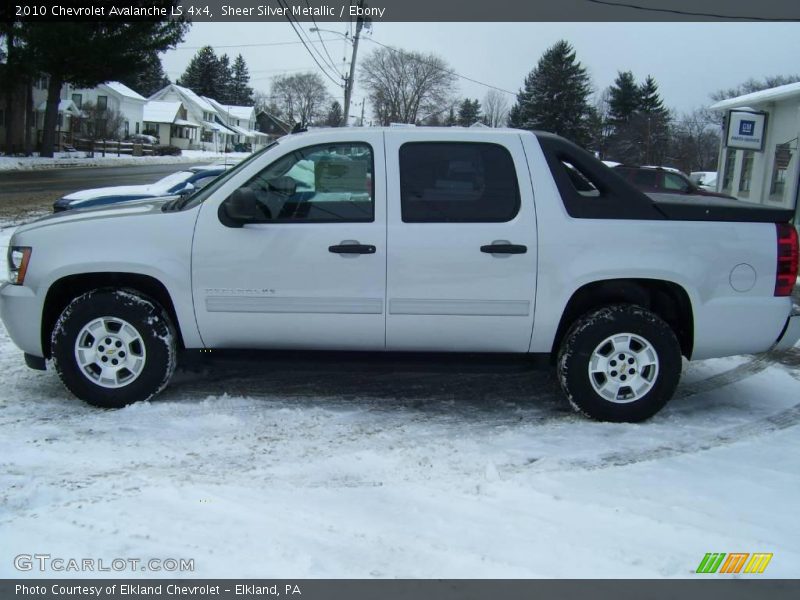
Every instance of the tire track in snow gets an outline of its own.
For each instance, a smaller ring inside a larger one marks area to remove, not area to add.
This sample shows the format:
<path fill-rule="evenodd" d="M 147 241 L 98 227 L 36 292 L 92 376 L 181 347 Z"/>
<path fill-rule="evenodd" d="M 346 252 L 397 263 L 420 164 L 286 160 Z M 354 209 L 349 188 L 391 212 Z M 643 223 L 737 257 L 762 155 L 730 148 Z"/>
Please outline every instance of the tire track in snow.
<path fill-rule="evenodd" d="M 768 353 L 763 353 L 754 356 L 752 360 L 737 366 L 729 370 L 707 378 L 703 380 L 679 386 L 672 400 L 682 399 L 710 391 L 729 384 L 737 382 L 762 371 L 775 362 L 774 358 Z"/>

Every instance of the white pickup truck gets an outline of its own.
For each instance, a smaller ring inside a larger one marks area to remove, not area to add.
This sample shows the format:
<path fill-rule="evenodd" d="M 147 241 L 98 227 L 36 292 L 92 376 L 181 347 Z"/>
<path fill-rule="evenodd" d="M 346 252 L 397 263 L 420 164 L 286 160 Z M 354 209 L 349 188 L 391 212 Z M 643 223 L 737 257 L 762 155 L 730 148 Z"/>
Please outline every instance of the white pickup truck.
<path fill-rule="evenodd" d="M 698 359 L 792 347 L 800 336 L 800 315 L 794 314 L 790 296 L 798 270 L 798 244 L 790 212 L 753 208 L 722 199 L 656 200 L 644 195 L 588 153 L 557 136 L 516 130 L 394 127 L 321 130 L 287 136 L 259 152 L 192 196 L 56 214 L 17 228 L 9 248 L 10 281 L 0 289 L 0 313 L 11 338 L 24 352 L 28 366 L 44 369 L 49 358 L 69 391 L 94 405 L 116 407 L 152 397 L 168 384 L 180 350 L 209 348 L 518 353 L 550 355 L 567 398 L 588 416 L 609 421 L 641 421 L 656 413 L 672 395 L 680 377 L 681 358 Z"/>

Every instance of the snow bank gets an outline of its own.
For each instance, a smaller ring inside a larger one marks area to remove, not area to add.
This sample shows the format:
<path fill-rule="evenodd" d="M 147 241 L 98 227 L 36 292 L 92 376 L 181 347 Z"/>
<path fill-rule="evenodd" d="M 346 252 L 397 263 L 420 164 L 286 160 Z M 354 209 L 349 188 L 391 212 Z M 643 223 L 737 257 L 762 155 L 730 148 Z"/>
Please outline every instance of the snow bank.
<path fill-rule="evenodd" d="M 216 159 L 230 158 L 239 160 L 248 157 L 250 153 L 237 152 L 221 153 L 197 150 L 184 150 L 180 156 L 150 156 L 134 157 L 129 155 L 101 157 L 96 154 L 94 158 L 87 158 L 85 152 L 57 153 L 55 158 L 24 157 L 14 157 L 0 156 L 0 171 L 10 171 L 103 166 L 122 166 L 152 164 L 171 164 L 194 163 L 206 160 L 210 161 Z"/>

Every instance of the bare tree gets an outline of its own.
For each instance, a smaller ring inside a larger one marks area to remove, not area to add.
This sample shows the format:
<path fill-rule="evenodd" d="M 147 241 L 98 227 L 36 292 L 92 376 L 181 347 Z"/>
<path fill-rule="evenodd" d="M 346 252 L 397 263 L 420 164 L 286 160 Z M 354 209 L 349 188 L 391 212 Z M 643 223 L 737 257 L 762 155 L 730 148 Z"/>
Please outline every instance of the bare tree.
<path fill-rule="evenodd" d="M 114 140 L 119 139 L 125 118 L 120 112 L 112 108 L 102 108 L 92 102 L 88 101 L 83 103 L 81 107 L 81 115 L 73 118 L 73 131 L 90 140 Z"/>
<path fill-rule="evenodd" d="M 800 74 L 791 74 L 789 75 L 783 75 L 767 76 L 762 80 L 758 80 L 752 77 L 736 87 L 718 90 L 710 95 L 712 101 L 718 101 L 770 88 L 797 82 L 800 81 Z"/>
<path fill-rule="evenodd" d="M 275 77 L 272 82 L 271 93 L 271 100 L 279 111 L 281 117 L 302 127 L 312 124 L 325 117 L 327 110 L 330 105 L 330 96 L 321 76 L 316 73 L 307 73 L 303 74 L 281 75 Z"/>
<path fill-rule="evenodd" d="M 392 122 L 413 123 L 424 121 L 429 117 L 452 103 L 451 98 L 454 94 L 456 78 L 451 69 L 444 60 L 433 54 L 425 54 L 385 47 L 373 51 L 362 63 L 360 73 L 376 118 L 384 126 Z"/>
<path fill-rule="evenodd" d="M 707 109 L 702 108 L 684 114 L 673 123 L 670 148 L 670 161 L 686 172 L 716 170 L 721 131 L 716 115 Z"/>
<path fill-rule="evenodd" d="M 483 102 L 483 111 L 487 124 L 492 127 L 504 127 L 507 123 L 509 104 L 505 95 L 497 90 L 491 89 L 486 93 Z"/>

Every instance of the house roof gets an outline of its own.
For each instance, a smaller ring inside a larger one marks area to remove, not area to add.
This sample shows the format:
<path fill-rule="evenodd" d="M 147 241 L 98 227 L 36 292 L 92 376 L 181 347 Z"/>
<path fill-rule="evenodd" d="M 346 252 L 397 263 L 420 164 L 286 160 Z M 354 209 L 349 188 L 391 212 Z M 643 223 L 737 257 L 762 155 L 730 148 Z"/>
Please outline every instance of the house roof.
<path fill-rule="evenodd" d="M 289 133 L 292 129 L 293 126 L 282 119 L 273 114 L 268 111 L 263 109 L 259 109 L 256 113 L 256 116 L 263 114 L 272 121 L 280 128 L 286 133 Z"/>
<path fill-rule="evenodd" d="M 110 81 L 100 85 L 102 85 L 112 90 L 118 94 L 125 97 L 133 99 L 145 101 L 146 99 L 142 96 L 127 86 L 119 82 L 114 81 Z"/>
<path fill-rule="evenodd" d="M 800 97 L 800 82 L 796 82 L 759 91 L 720 101 L 712 105 L 710 108 L 716 110 L 744 107 L 756 104 L 760 104 L 782 100 L 797 96 Z"/>
<path fill-rule="evenodd" d="M 226 126 L 215 122 L 203 121 L 203 125 L 210 129 L 215 130 L 227 135 L 233 134 L 233 135 L 237 134 L 233 130 Z"/>
<path fill-rule="evenodd" d="M 173 123 L 182 105 L 181 101 L 155 101 L 151 100 L 144 105 L 143 118 L 143 122 L 162 123 Z"/>
<path fill-rule="evenodd" d="M 218 112 L 223 112 L 234 118 L 242 120 L 249 120 L 253 115 L 255 110 L 253 106 L 247 106 L 227 105 L 209 97 L 204 97 L 202 98 L 212 104 Z"/>
<path fill-rule="evenodd" d="M 174 89 L 175 89 L 189 101 L 196 105 L 201 110 L 214 113 L 216 110 L 208 101 L 188 88 L 180 86 L 175 84 L 171 84 Z"/>

